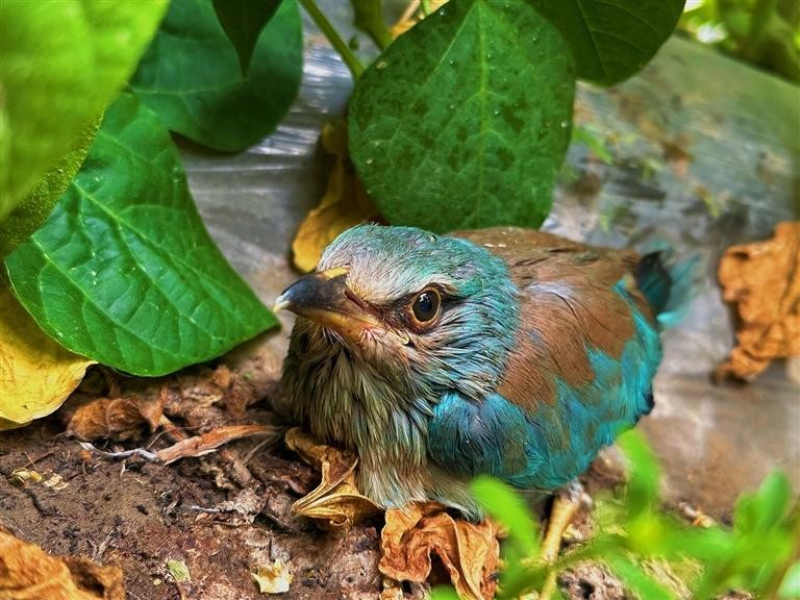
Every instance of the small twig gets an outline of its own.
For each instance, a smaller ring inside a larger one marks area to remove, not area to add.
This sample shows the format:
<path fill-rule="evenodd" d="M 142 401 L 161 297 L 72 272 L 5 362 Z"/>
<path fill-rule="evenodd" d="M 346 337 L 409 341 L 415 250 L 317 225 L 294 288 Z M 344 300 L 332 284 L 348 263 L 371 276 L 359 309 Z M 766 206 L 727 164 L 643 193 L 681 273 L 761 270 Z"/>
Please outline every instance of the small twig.
<path fill-rule="evenodd" d="M 79 444 L 83 449 L 91 451 L 110 458 L 128 458 L 132 456 L 139 456 L 150 462 L 160 462 L 157 453 L 150 452 L 141 448 L 137 448 L 125 451 L 113 452 L 104 451 L 99 449 L 89 442 L 79 442 Z"/>
<path fill-rule="evenodd" d="M 299 0 L 304 9 L 323 33 L 334 48 L 340 55 L 356 80 L 365 70 L 363 66 L 355 55 L 313 0 Z"/>
<path fill-rule="evenodd" d="M 396 23 L 395 26 L 406 21 L 410 20 L 420 7 L 420 0 L 412 0 L 408 5 L 403 13 Z"/>

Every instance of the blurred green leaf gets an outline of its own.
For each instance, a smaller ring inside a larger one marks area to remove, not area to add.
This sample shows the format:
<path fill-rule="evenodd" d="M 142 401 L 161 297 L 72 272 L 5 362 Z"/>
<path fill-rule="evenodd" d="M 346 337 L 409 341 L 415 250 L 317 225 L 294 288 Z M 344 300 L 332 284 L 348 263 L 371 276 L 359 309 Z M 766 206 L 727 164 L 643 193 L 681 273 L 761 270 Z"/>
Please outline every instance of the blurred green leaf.
<path fill-rule="evenodd" d="M 650 509 L 657 502 L 659 491 L 660 470 L 654 455 L 641 434 L 635 430 L 630 430 L 619 437 L 617 442 L 630 463 L 630 475 L 626 487 L 626 497 L 625 502 L 631 519 Z"/>
<path fill-rule="evenodd" d="M 609 565 L 628 587 L 636 593 L 640 598 L 650 600 L 674 600 L 674 597 L 668 589 L 655 581 L 642 570 L 636 563 L 625 557 L 621 556 L 613 556 L 605 558 Z"/>
<path fill-rule="evenodd" d="M 572 132 L 572 143 L 582 143 L 604 163 L 609 165 L 613 163 L 613 158 L 603 137 L 598 134 L 588 127 L 582 126 L 574 126 Z"/>
<path fill-rule="evenodd" d="M 71 150 L 57 163 L 56 167 L 46 174 L 27 195 L 24 200 L 13 209 L 4 221 L 0 222 L 0 259 L 8 255 L 23 242 L 45 221 L 84 161 L 99 125 L 99 120 L 84 128 Z"/>
<path fill-rule="evenodd" d="M 549 0 L 527 0 L 558 28 L 572 50 L 576 64 L 578 77 L 602 85 L 611 85 L 624 80 L 640 70 L 656 53 L 661 46 L 671 35 L 682 13 L 685 0 L 563 0 L 556 2 Z"/>
<path fill-rule="evenodd" d="M 490 477 L 478 477 L 471 483 L 471 491 L 480 504 L 493 519 L 501 524 L 506 528 L 511 539 L 519 548 L 525 556 L 535 556 L 539 549 L 539 536 L 538 527 L 523 499 L 507 485 Z"/>
<path fill-rule="evenodd" d="M 552 186 L 569 142 L 575 81 L 570 53 L 559 33 L 527 3 L 502 0 L 452 0 L 395 41 L 357 81 L 349 110 L 350 152 L 365 186 L 385 217 L 393 224 L 414 225 L 438 232 L 503 224 L 539 227 L 550 210 Z"/>
<path fill-rule="evenodd" d="M 431 589 L 430 594 L 430 600 L 460 600 L 458 595 L 455 590 L 455 589 L 449 586 L 438 586 Z"/>
<path fill-rule="evenodd" d="M 161 375 L 217 356 L 277 322 L 225 260 L 206 231 L 192 201 L 177 150 L 158 117 L 130 94 L 124 94 L 109 108 L 83 166 L 45 224 L 5 260 L 13 292 L 39 325 L 52 337 L 72 351 L 125 372 L 149 376 Z"/>
<path fill-rule="evenodd" d="M 768 530 L 776 526 L 780 523 L 787 511 L 791 497 L 791 489 L 788 479 L 785 474 L 778 472 L 773 472 L 762 482 L 755 497 L 758 517 L 757 527 L 762 530 Z"/>
<path fill-rule="evenodd" d="M 3 0 L 0 4 L 0 21 L 2 28 L 0 39 L 0 80 L 3 84 L 0 105 L 0 223 L 29 194 L 47 172 L 57 168 L 57 163 L 78 145 L 83 133 L 100 115 L 131 74 L 164 13 L 167 3 L 163 0 L 154 0 L 145 3 L 116 0 L 97 2 L 86 0 L 63 0 L 59 2 L 38 2 L 22 0 Z"/>
<path fill-rule="evenodd" d="M 283 2 L 258 39 L 247 76 L 243 77 L 239 59 L 215 15 L 211 0 L 173 0 L 160 30 L 144 57 L 130 84 L 144 104 L 155 110 L 170 129 L 212 149 L 235 152 L 244 150 L 275 130 L 296 96 L 302 75 L 302 26 L 297 3 L 293 1 Z"/>
<path fill-rule="evenodd" d="M 778 592 L 779 598 L 790 599 L 795 599 L 800 598 L 800 561 L 795 561 L 789 568 L 785 574 Z"/>
<path fill-rule="evenodd" d="M 213 0 L 213 6 L 220 24 L 236 50 L 239 60 L 242 74 L 246 77 L 249 69 L 250 62 L 260 34 L 278 9 L 282 0 Z"/>

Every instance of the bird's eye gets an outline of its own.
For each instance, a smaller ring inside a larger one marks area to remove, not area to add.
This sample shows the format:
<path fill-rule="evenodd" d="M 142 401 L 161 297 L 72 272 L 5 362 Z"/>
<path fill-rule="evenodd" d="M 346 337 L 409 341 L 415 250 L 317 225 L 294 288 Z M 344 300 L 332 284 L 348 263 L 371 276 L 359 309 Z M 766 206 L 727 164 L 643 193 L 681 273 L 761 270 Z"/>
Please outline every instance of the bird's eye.
<path fill-rule="evenodd" d="M 441 303 L 441 298 L 439 294 L 436 290 L 425 290 L 416 296 L 412 305 L 412 311 L 415 319 L 421 323 L 425 323 L 431 321 L 438 315 Z"/>

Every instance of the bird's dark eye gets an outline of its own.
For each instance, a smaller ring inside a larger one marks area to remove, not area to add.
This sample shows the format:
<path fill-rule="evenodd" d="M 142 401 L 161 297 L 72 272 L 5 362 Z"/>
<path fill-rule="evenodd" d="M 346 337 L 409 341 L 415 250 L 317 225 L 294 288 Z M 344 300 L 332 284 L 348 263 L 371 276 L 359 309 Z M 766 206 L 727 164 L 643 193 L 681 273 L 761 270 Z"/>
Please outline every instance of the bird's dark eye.
<path fill-rule="evenodd" d="M 439 293 L 435 290 L 425 290 L 416 296 L 412 305 L 412 311 L 416 320 L 422 323 L 428 322 L 434 319 L 438 314 L 441 303 L 441 299 Z"/>

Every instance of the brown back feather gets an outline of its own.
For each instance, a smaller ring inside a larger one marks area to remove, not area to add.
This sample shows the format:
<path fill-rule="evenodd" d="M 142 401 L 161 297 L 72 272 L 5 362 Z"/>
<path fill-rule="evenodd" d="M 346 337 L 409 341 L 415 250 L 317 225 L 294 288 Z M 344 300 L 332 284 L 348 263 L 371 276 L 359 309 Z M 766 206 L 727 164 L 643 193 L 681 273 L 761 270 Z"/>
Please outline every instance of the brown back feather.
<path fill-rule="evenodd" d="M 453 232 L 453 236 L 465 238 L 484 247 L 504 260 L 520 293 L 520 329 L 515 350 L 509 358 L 505 378 L 498 391 L 511 401 L 525 408 L 532 409 L 540 402 L 554 403 L 557 396 L 556 377 L 574 387 L 590 383 L 594 376 L 586 351 L 587 347 L 594 347 L 613 357 L 619 357 L 636 328 L 628 304 L 613 288 L 619 280 L 625 278 L 629 292 L 644 315 L 652 319 L 652 312 L 636 285 L 631 273 L 640 258 L 634 251 L 607 249 L 580 244 L 549 233 L 515 228 L 492 228 L 481 230 Z"/>

